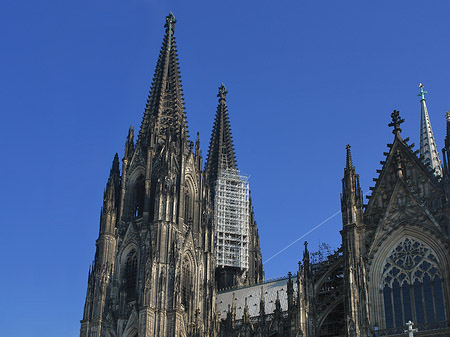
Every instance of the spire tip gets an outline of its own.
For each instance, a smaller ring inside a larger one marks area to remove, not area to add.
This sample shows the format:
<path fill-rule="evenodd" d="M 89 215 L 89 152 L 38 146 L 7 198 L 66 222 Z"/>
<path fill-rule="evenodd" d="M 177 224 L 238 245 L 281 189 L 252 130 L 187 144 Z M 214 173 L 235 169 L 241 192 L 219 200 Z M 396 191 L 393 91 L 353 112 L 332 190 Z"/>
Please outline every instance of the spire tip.
<path fill-rule="evenodd" d="M 350 168 L 353 167 L 351 153 L 351 148 L 350 144 L 347 144 L 346 147 L 346 168 Z"/>
<path fill-rule="evenodd" d="M 222 83 L 220 87 L 217 89 L 219 89 L 219 93 L 218 93 L 217 97 L 219 97 L 219 103 L 222 100 L 226 101 L 226 96 L 228 92 L 224 84 Z"/>
<path fill-rule="evenodd" d="M 427 94 L 427 92 L 423 90 L 423 84 L 421 83 L 419 83 L 420 93 L 417 95 L 421 97 L 421 101 L 424 101 L 425 99 L 425 94 Z"/>

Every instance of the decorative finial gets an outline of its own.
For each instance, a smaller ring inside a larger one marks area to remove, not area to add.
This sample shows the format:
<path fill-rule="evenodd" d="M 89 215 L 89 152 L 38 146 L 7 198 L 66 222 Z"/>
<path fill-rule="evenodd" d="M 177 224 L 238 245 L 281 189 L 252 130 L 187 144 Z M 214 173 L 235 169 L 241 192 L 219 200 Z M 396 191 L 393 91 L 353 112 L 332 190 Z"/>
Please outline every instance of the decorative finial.
<path fill-rule="evenodd" d="M 218 98 L 219 96 L 219 103 L 222 100 L 226 101 L 226 96 L 228 92 L 224 84 L 222 83 L 220 87 L 219 88 L 219 92 L 217 96 Z"/>
<path fill-rule="evenodd" d="M 446 114 L 446 120 L 448 124 L 450 121 L 450 111 L 448 111 L 444 114 Z"/>
<path fill-rule="evenodd" d="M 166 23 L 164 27 L 167 28 L 168 31 L 173 32 L 175 23 L 177 22 L 172 12 L 170 12 L 168 16 L 166 18 Z"/>
<path fill-rule="evenodd" d="M 391 113 L 392 122 L 387 125 L 394 128 L 393 133 L 397 135 L 400 135 L 401 131 L 400 124 L 404 122 L 404 119 L 401 118 L 399 114 L 399 111 L 395 110 L 394 110 L 392 114 Z"/>
<path fill-rule="evenodd" d="M 427 94 L 427 92 L 423 90 L 423 84 L 421 83 L 419 84 L 420 92 L 418 95 L 419 96 L 421 96 L 421 101 L 424 100 L 425 100 L 425 94 Z"/>

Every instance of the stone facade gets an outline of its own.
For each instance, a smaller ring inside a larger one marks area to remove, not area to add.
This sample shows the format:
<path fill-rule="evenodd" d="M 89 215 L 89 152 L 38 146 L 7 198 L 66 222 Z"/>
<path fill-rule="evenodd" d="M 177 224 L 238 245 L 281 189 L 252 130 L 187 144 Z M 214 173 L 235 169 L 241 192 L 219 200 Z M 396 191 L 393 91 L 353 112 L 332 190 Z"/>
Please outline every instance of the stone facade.
<path fill-rule="evenodd" d="M 132 126 L 127 136 L 122 164 L 115 155 L 105 191 L 94 263 L 89 272 L 87 292 L 80 337 L 213 336 L 301 336 L 305 337 L 360 336 L 387 336 L 402 333 L 409 319 L 419 328 L 418 336 L 450 336 L 450 168 L 450 117 L 448 117 L 443 163 L 441 168 L 422 89 L 422 157 L 418 157 L 407 140 L 402 138 L 400 126 L 403 121 L 396 110 L 392 115 L 392 124 L 394 136 L 367 204 L 363 204 L 363 196 L 348 145 L 341 198 L 342 222 L 342 247 L 318 261 L 313 259 L 306 245 L 296 274 L 277 281 L 265 282 L 257 227 L 250 199 L 248 269 L 230 268 L 215 268 L 214 216 L 215 184 L 220 170 L 237 168 L 226 102 L 226 88 L 222 85 L 219 89 L 219 101 L 206 162 L 204 169 L 198 134 L 195 143 L 188 136 L 174 34 L 175 19 L 171 13 L 166 19 L 166 30 L 142 124 L 136 142 Z"/>
<path fill-rule="evenodd" d="M 174 34 L 175 18 L 170 14 L 166 21 L 166 32 L 156 68 L 152 86 L 137 141 L 134 141 L 134 131 L 131 126 L 126 142 L 121 171 L 118 154 L 114 159 L 104 196 L 95 260 L 89 274 L 88 287 L 80 336 L 85 337 L 116 336 L 130 337 L 139 336 L 205 336 L 216 335 L 218 327 L 215 314 L 216 278 L 213 219 L 215 174 L 224 166 L 236 168 L 234 151 L 229 127 L 214 128 L 206 165 L 208 169 L 204 171 L 198 134 L 195 144 L 189 140 L 186 123 Z M 250 253 L 248 269 L 227 271 L 230 281 L 223 286 L 252 284 L 263 281 L 263 274 L 259 239 L 252 209 L 249 208 Z M 223 127 L 224 119 L 228 126 L 228 116 L 225 102 L 226 90 L 222 86 L 219 95 L 219 105 L 216 118 Z M 230 159 L 226 164 L 220 161 L 217 153 L 224 154 Z"/>

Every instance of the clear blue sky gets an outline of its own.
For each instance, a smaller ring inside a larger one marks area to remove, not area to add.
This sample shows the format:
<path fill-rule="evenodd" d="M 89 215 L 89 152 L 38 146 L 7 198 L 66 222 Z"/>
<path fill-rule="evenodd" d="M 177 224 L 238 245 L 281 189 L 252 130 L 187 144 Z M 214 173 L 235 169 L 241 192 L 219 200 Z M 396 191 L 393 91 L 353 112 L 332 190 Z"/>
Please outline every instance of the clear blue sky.
<path fill-rule="evenodd" d="M 223 82 L 229 90 L 228 103 L 239 168 L 249 176 L 264 261 L 340 209 L 341 180 L 345 161 L 345 144 L 352 144 L 353 157 L 365 193 L 370 186 L 393 134 L 388 126 L 392 109 L 398 109 L 406 120 L 402 132 L 418 145 L 420 108 L 417 85 L 422 82 L 428 91 L 427 102 L 438 148 L 442 149 L 445 130 L 444 112 L 450 109 L 450 26 L 448 1 L 199 1 L 110 0 L 46 1 L 3 0 L 0 6 L 0 138 L 2 161 L 0 166 L 2 219 L 0 285 L 1 290 L 0 321 L 3 336 L 14 337 L 43 336 L 78 336 L 86 289 L 88 268 L 94 256 L 103 192 L 114 153 L 122 154 L 129 125 L 139 126 L 164 32 L 163 25 L 168 11 L 173 11 L 178 21 L 175 31 L 178 46 L 188 120 L 191 137 L 199 130 L 205 159 L 217 101 L 217 87 Z M 303 239 L 264 265 L 267 279 L 295 271 L 303 248 Z M 340 214 L 306 237 L 313 251 L 323 241 L 335 248 L 340 244 L 341 219 Z"/>

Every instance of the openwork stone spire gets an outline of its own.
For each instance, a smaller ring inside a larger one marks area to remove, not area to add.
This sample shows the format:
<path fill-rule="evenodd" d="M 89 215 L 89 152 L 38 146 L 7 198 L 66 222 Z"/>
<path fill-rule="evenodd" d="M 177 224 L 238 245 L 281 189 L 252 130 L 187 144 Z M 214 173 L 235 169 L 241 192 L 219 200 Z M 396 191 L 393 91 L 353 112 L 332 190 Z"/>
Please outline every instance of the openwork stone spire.
<path fill-rule="evenodd" d="M 419 96 L 421 97 L 421 114 L 420 137 L 420 157 L 422 161 L 425 165 L 429 165 L 433 172 L 435 176 L 442 176 L 442 172 L 440 160 L 432 130 L 426 103 L 425 95 L 427 92 L 423 90 L 423 84 L 419 84 L 420 90 Z"/>
<path fill-rule="evenodd" d="M 232 136 L 226 102 L 226 96 L 228 92 L 223 83 L 219 88 L 219 92 L 217 96 L 219 100 L 210 142 L 205 170 L 210 183 L 214 184 L 217 178 L 219 170 L 228 168 L 237 169 L 236 159 Z"/>
<path fill-rule="evenodd" d="M 175 42 L 174 31 L 176 20 L 171 12 L 166 18 L 166 22 L 165 26 L 166 30 L 162 46 L 155 70 L 153 81 L 146 107 L 138 139 L 139 143 L 146 145 L 151 144 L 150 136 L 154 134 L 158 138 L 165 138 L 168 128 L 177 131 L 186 126 L 186 121 L 179 69 L 177 50 Z"/>

